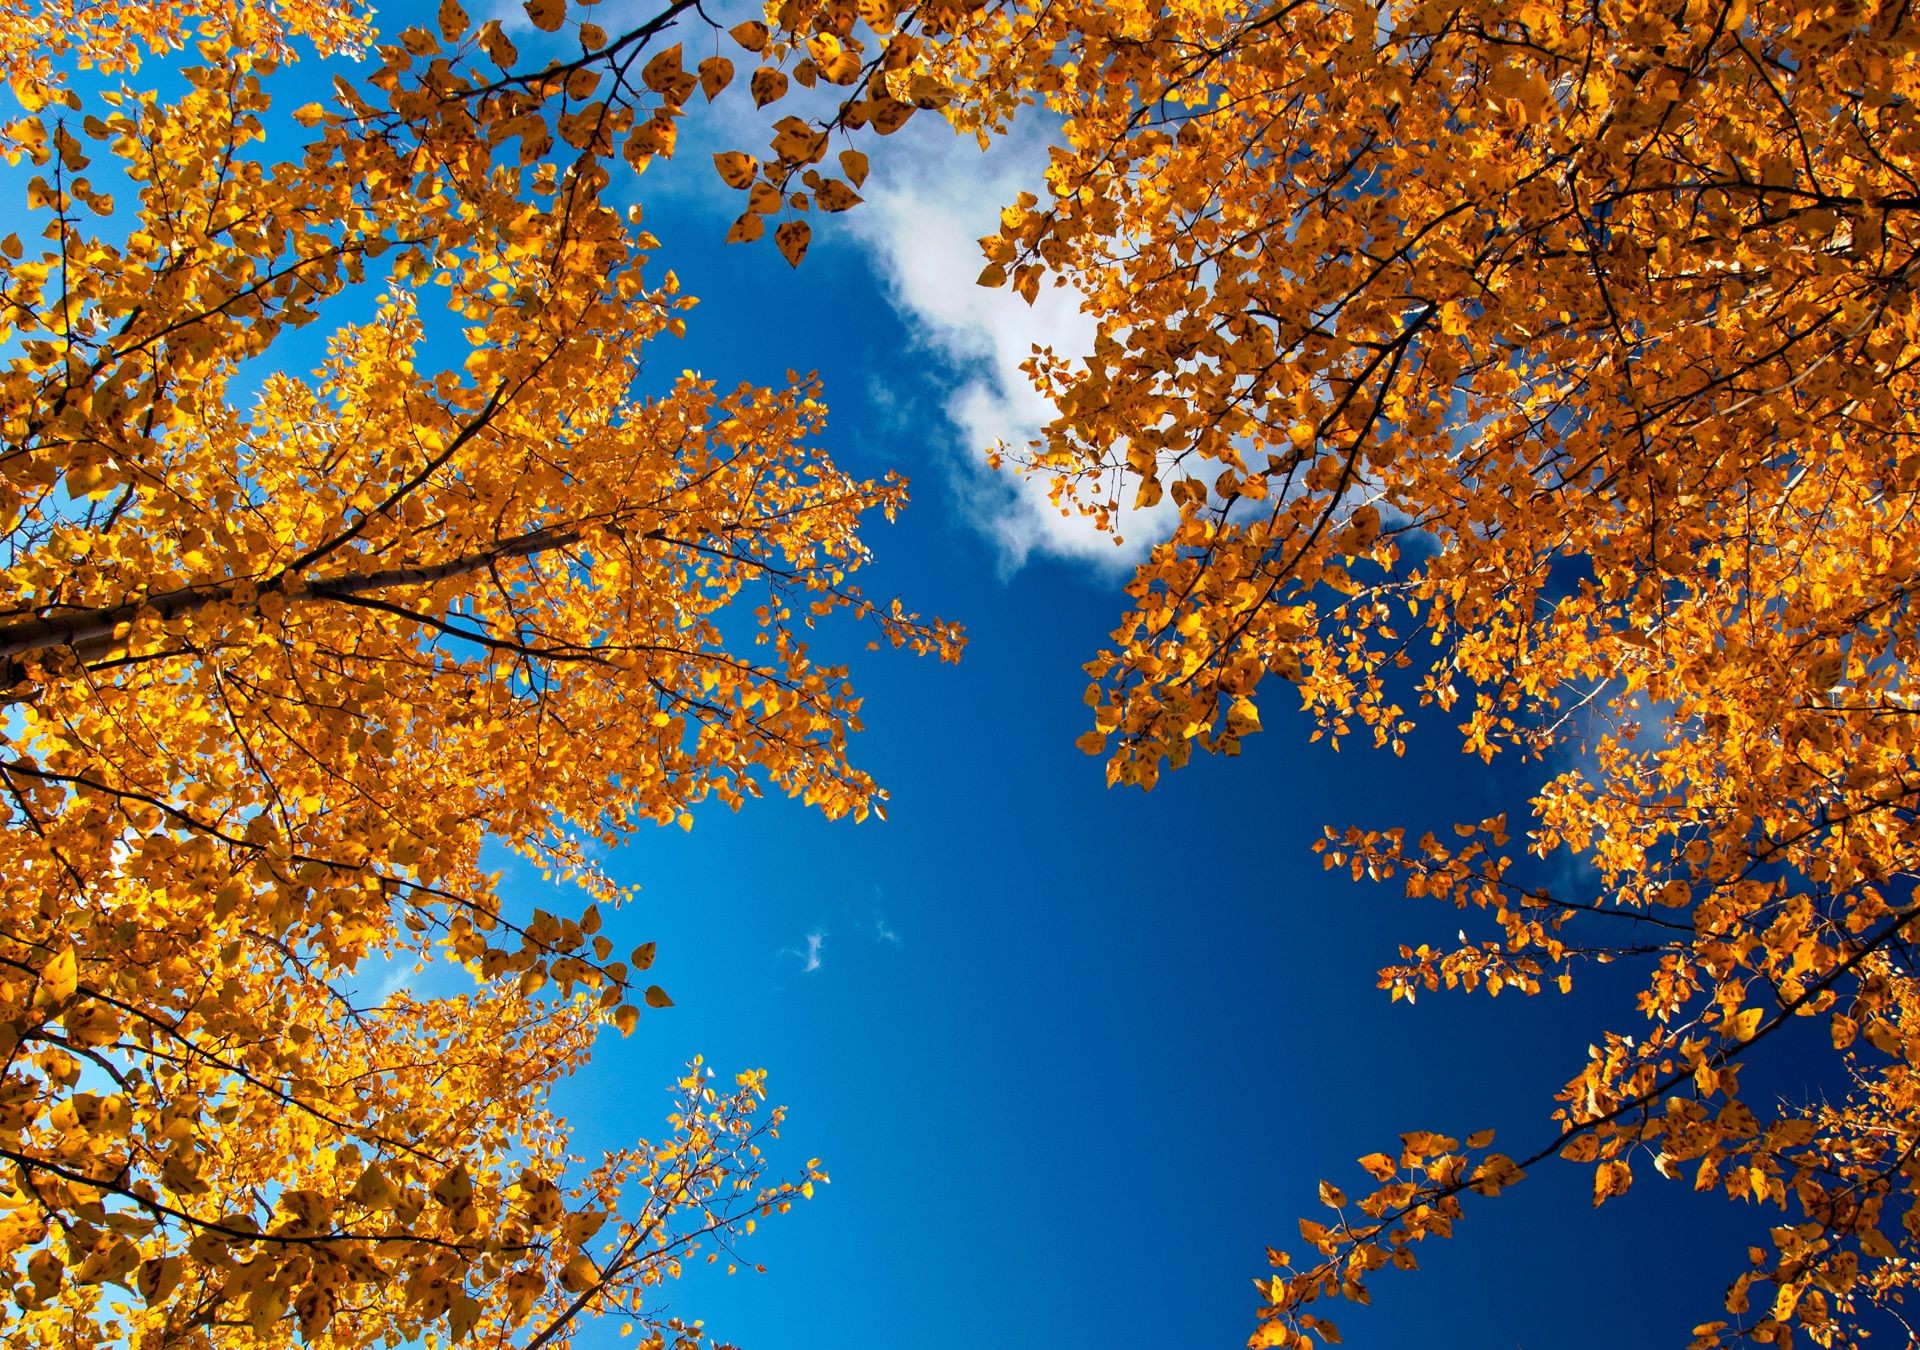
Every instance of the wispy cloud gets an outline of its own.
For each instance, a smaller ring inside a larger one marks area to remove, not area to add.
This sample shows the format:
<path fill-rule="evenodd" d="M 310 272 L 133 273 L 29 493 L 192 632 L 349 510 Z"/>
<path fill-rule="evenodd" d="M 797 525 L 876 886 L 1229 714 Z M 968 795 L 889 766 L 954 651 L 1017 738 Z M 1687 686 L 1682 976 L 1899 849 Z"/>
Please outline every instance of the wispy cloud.
<path fill-rule="evenodd" d="M 904 944 L 901 934 L 877 903 L 862 917 L 848 905 L 832 905 L 834 924 L 877 946 L 897 948 Z M 823 968 L 826 943 L 830 932 L 825 923 L 817 923 L 809 929 L 799 944 L 782 947 L 777 954 L 783 961 L 789 959 L 797 963 L 800 974 L 815 974 Z M 879 899 L 880 893 L 876 886 L 874 898 Z"/>
<path fill-rule="evenodd" d="M 801 963 L 800 968 L 802 973 L 812 974 L 822 969 L 824 946 L 828 934 L 823 928 L 817 927 L 807 933 L 804 940 L 804 949 L 797 947 L 784 947 L 779 954 L 784 957 L 793 957 Z"/>
<path fill-rule="evenodd" d="M 1095 326 L 1072 289 L 1043 288 L 1031 306 L 1006 289 L 985 289 L 974 283 L 984 264 L 977 240 L 997 229 L 999 210 L 1022 189 L 1037 190 L 1048 139 L 1036 119 L 1023 124 L 988 156 L 935 117 L 920 117 L 909 123 L 875 159 L 874 176 L 865 188 L 867 203 L 846 216 L 850 232 L 871 254 L 894 306 L 936 366 L 950 430 L 954 479 L 969 521 L 1000 546 L 1003 569 L 1011 573 L 1036 555 L 1077 559 L 1116 569 L 1131 566 L 1170 528 L 1172 513 L 1164 505 L 1145 512 L 1122 512 L 1123 548 L 1077 513 L 1064 515 L 1049 499 L 1046 479 L 992 471 L 985 454 L 996 442 L 1023 449 L 1055 415 L 1054 405 L 1035 391 L 1021 366 L 1039 347 L 1073 359 L 1091 350 Z"/>

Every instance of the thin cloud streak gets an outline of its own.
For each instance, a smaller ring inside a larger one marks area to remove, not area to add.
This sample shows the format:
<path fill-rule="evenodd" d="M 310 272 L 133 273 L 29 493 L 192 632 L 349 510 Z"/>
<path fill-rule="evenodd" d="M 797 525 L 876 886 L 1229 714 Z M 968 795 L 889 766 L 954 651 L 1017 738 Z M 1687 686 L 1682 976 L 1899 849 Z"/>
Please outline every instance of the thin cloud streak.
<path fill-rule="evenodd" d="M 801 961 L 801 973 L 811 974 L 817 972 L 823 967 L 823 954 L 825 941 L 828 935 L 825 929 L 817 927 L 807 932 L 804 949 L 789 947 L 781 949 L 779 955 L 785 957 L 789 956 Z"/>

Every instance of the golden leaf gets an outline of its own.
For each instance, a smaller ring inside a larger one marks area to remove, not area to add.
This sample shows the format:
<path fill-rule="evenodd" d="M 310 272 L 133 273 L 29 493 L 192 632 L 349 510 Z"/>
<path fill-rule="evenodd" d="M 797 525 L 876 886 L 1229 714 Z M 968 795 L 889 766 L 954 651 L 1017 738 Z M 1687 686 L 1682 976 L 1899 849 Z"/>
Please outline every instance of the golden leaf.
<path fill-rule="evenodd" d="M 784 73 L 771 67 L 760 67 L 754 71 L 749 80 L 749 89 L 756 107 L 762 107 L 783 97 L 788 87 L 788 79 Z"/>
<path fill-rule="evenodd" d="M 823 211 L 832 212 L 846 211 L 863 200 L 844 183 L 837 179 L 825 179 L 814 191 L 814 199 Z"/>
<path fill-rule="evenodd" d="M 584 1210 L 567 1214 L 563 1224 L 563 1232 L 568 1241 L 578 1244 L 587 1242 L 600 1230 L 609 1216 L 604 1210 Z"/>
<path fill-rule="evenodd" d="M 590 1258 L 583 1254 L 574 1256 L 563 1268 L 560 1278 L 560 1285 L 570 1293 L 579 1293 L 595 1287 L 599 1283 L 600 1273 Z"/>
<path fill-rule="evenodd" d="M 1854 1042 L 1858 1031 L 1858 1025 L 1852 1018 L 1840 1013 L 1834 1013 L 1830 1022 L 1831 1041 L 1834 1049 L 1844 1051 Z"/>
<path fill-rule="evenodd" d="M 791 266 L 798 267 L 807 250 L 811 235 L 810 226 L 804 221 L 790 220 L 775 228 L 775 245 Z"/>
<path fill-rule="evenodd" d="M 642 69 L 641 78 L 646 87 L 656 93 L 667 94 L 674 90 L 685 76 L 682 60 L 682 48 L 680 44 L 674 44 L 651 57 Z"/>
<path fill-rule="evenodd" d="M 511 69 L 518 61 L 518 51 L 514 44 L 506 37 L 499 21 L 490 19 L 483 23 L 477 35 L 477 40 L 494 64 L 504 70 Z"/>
<path fill-rule="evenodd" d="M 67 946 L 62 948 L 45 964 L 40 973 L 41 986 L 47 996 L 54 1002 L 62 1002 L 72 997 L 77 990 L 77 957 L 72 947 Z"/>
<path fill-rule="evenodd" d="M 1398 1165 L 1392 1158 L 1383 1153 L 1375 1152 L 1361 1157 L 1358 1161 L 1360 1166 L 1378 1181 L 1388 1181 L 1399 1170 Z"/>
<path fill-rule="evenodd" d="M 763 179 L 750 185 L 748 210 L 752 213 L 761 216 L 775 214 L 781 209 L 784 200 L 778 188 Z"/>
<path fill-rule="evenodd" d="M 715 152 L 713 159 L 717 172 L 728 186 L 737 189 L 744 189 L 752 184 L 758 172 L 759 164 L 753 157 L 737 151 Z"/>
<path fill-rule="evenodd" d="M 731 81 L 734 73 L 733 63 L 723 56 L 714 56 L 701 61 L 696 70 L 701 89 L 710 103 Z"/>
<path fill-rule="evenodd" d="M 1596 1207 L 1609 1199 L 1626 1193 L 1632 1183 L 1631 1169 L 1625 1161 L 1614 1159 L 1600 1162 L 1595 1169 L 1594 1190 L 1594 1203 Z"/>

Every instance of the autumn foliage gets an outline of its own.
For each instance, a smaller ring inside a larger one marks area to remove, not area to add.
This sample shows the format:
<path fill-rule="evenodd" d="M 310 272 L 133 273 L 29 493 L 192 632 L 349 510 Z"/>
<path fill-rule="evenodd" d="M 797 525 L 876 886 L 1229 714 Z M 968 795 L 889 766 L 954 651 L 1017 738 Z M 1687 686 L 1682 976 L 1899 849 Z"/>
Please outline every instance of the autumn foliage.
<path fill-rule="evenodd" d="M 19 111 L 2 133 L 30 226 L 0 241 L 0 686 L 6 701 L 0 877 L 0 1267 L 7 1343 L 21 1347 L 566 1343 L 581 1311 L 631 1313 L 651 1346 L 700 1342 L 695 1326 L 665 1319 L 652 1289 L 698 1252 L 721 1252 L 817 1176 L 769 1177 L 759 1146 L 777 1123 L 754 1071 L 725 1082 L 694 1065 L 660 1136 L 577 1168 L 548 1096 L 607 1026 L 672 1002 L 645 978 L 654 948 L 615 952 L 601 915 L 623 897 L 593 863 L 594 848 L 648 822 L 685 823 L 696 804 L 791 793 L 831 815 L 865 816 L 880 794 L 845 755 L 859 704 L 840 668 L 814 659 L 805 632 L 844 610 L 895 644 L 951 653 L 955 633 L 859 595 L 860 519 L 901 505 L 902 483 L 848 478 L 814 444 L 823 414 L 814 385 L 726 389 L 690 376 L 638 397 L 640 355 L 689 305 L 637 217 L 606 204 L 608 184 L 671 146 L 674 119 L 698 83 L 659 36 L 680 6 L 615 39 L 571 21 L 572 64 L 519 57 L 497 22 L 475 26 L 454 2 L 376 47 L 365 15 L 348 4 L 9 5 L 0 59 Z M 507 904 L 480 862 L 488 839 L 582 890 L 570 916 Z M 378 960 L 431 963 L 422 992 L 377 993 Z M 324 316 L 326 337 L 286 359 L 295 331 Z M 287 66 L 331 57 L 334 82 Z M 540 28 L 560 29 L 560 7 L 534 5 Z"/>
<path fill-rule="evenodd" d="M 1089 753 L 1106 753 L 1109 781 L 1147 787 L 1198 749 L 1233 754 L 1275 703 L 1302 707 L 1320 736 L 1398 751 L 1419 726 L 1452 725 L 1474 763 L 1506 755 L 1538 768 L 1530 818 L 1329 828 L 1324 862 L 1463 910 L 1458 947 L 1409 946 L 1380 976 L 1384 991 L 1566 989 L 1591 962 L 1632 963 L 1644 990 L 1561 1092 L 1557 1130 L 1508 1157 L 1487 1137 L 1415 1132 L 1362 1160 L 1364 1194 L 1323 1186 L 1324 1216 L 1301 1222 L 1304 1257 L 1273 1250 L 1256 1346 L 1335 1340 L 1326 1301 L 1366 1298 L 1368 1277 L 1556 1154 L 1591 1168 L 1596 1204 L 1652 1171 L 1771 1210 L 1771 1232 L 1693 1343 L 1848 1344 L 1867 1306 L 1897 1306 L 1920 1248 L 1920 1017 L 1913 951 L 1920 830 L 1913 578 L 1919 564 L 1915 252 L 1920 204 L 1920 21 L 1903 2 L 1338 0 L 772 5 L 776 57 L 824 78 L 836 53 L 856 53 L 851 94 L 817 129 L 886 131 L 899 106 L 933 107 L 988 141 L 1028 104 L 1057 119 L 1046 193 L 1010 203 L 984 246 L 986 286 L 1073 286 L 1099 327 L 1090 353 L 1038 353 L 1029 369 L 1059 415 L 1021 458 L 1068 509 L 1117 532 L 1129 508 L 1171 502 L 1178 522 L 1135 573 L 1113 647 L 1091 662 Z M 1782 1104 L 1746 1094 L 1741 1075 L 1799 1020 L 1823 1028 L 1828 1096 Z"/>
<path fill-rule="evenodd" d="M 1600 960 L 1639 970 L 1642 993 L 1571 1075 L 1541 1139 L 1500 1154 L 1489 1135 L 1415 1131 L 1363 1158 L 1262 1277 L 1256 1346 L 1338 1339 L 1325 1309 L 1555 1156 L 1588 1168 L 1599 1204 L 1653 1172 L 1762 1206 L 1775 1222 L 1694 1343 L 1839 1344 L 1911 1286 L 1920 1242 L 1920 1015 L 1915 653 L 1915 278 L 1920 20 L 1891 0 L 1221 2 L 1217 0 L 778 0 L 693 60 L 671 30 L 704 18 L 673 2 L 612 33 L 558 0 L 529 0 L 539 54 L 445 3 L 431 23 L 375 38 L 360 14 L 327 4 L 8 8 L 0 59 L 24 112 L 5 132 L 44 243 L 4 240 L 5 791 L 0 1233 L 23 1344 L 215 1345 L 229 1335 L 350 1345 L 421 1333 L 562 1339 L 580 1308 L 621 1303 L 761 1205 L 750 1074 L 728 1095 L 690 1073 L 672 1136 L 567 1179 L 545 1093 L 609 1016 L 629 1026 L 645 950 L 616 963 L 597 916 L 510 915 L 477 860 L 489 836 L 615 902 L 585 844 L 772 787 L 857 816 L 877 792 L 844 756 L 858 702 L 802 638 L 814 618 L 848 609 L 898 644 L 950 652 L 956 636 L 852 590 L 861 513 L 899 505 L 899 484 L 849 480 L 815 450 L 817 391 L 678 386 L 635 400 L 637 355 L 687 304 L 608 185 L 673 155 L 682 119 L 720 96 L 762 109 L 769 141 L 712 157 L 742 206 L 727 237 L 803 259 L 818 215 L 856 208 L 877 138 L 930 111 L 990 143 L 1030 104 L 1058 126 L 1045 191 L 1010 203 L 984 246 L 983 285 L 1075 287 L 1099 331 L 1090 353 L 1038 353 L 1030 370 L 1059 416 L 1017 460 L 1104 529 L 1163 501 L 1178 519 L 1136 572 L 1112 647 L 1092 660 L 1088 737 L 1113 782 L 1147 787 L 1200 750 L 1228 753 L 1296 698 L 1317 736 L 1397 752 L 1420 727 L 1452 726 L 1475 768 L 1507 755 L 1536 775 L 1530 819 L 1337 824 L 1320 845 L 1326 863 L 1460 910 L 1457 947 L 1408 946 L 1380 975 L 1384 992 L 1562 990 Z M 459 997 L 353 1003 L 347 978 L 372 954 L 437 953 L 478 977 Z M 1742 1091 L 1746 1066 L 1802 1033 L 1820 1027 L 1828 1095 L 1785 1104 Z M 371 287 L 372 316 L 338 328 L 310 379 L 264 361 L 276 340 Z M 292 57 L 376 43 L 330 95 L 294 110 L 270 99 Z M 186 43 L 167 92 L 115 88 Z"/>

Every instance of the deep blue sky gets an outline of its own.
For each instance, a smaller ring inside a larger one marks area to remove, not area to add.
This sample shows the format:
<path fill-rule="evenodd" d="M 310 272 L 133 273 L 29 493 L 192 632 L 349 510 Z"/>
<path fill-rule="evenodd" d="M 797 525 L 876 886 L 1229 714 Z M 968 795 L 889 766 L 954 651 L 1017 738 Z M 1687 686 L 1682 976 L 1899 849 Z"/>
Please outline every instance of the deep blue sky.
<path fill-rule="evenodd" d="M 967 623 L 971 645 L 958 668 L 864 649 L 864 633 L 829 629 L 817 648 L 847 658 L 868 701 L 855 756 L 893 792 L 889 822 L 827 824 L 784 800 L 699 813 L 694 830 L 648 832 L 615 856 L 613 871 L 645 892 L 611 922 L 617 941 L 659 940 L 658 975 L 679 1002 L 624 1042 L 609 1036 L 591 1070 L 562 1093 L 586 1144 L 613 1143 L 654 1127 L 669 1079 L 697 1051 L 722 1071 L 765 1065 L 774 1099 L 789 1104 L 790 1161 L 823 1156 L 834 1183 L 746 1244 L 768 1274 L 688 1280 L 670 1303 L 751 1350 L 1236 1346 L 1250 1333 L 1266 1243 L 1301 1251 L 1295 1219 L 1314 1214 L 1317 1178 L 1358 1189 L 1354 1159 L 1409 1129 L 1498 1129 L 1500 1145 L 1523 1155 L 1552 1136 L 1551 1099 L 1603 1027 L 1636 1031 L 1629 988 L 1591 976 L 1567 999 L 1441 995 L 1391 1006 L 1373 978 L 1399 942 L 1451 940 L 1460 915 L 1323 872 L 1308 847 L 1326 822 L 1436 827 L 1506 809 L 1524 820 L 1525 785 L 1460 754 L 1451 726 L 1427 728 L 1402 760 L 1358 746 L 1330 754 L 1281 696 L 1241 759 L 1200 761 L 1149 795 L 1104 788 L 1101 764 L 1072 745 L 1087 724 L 1081 670 L 1119 614 L 1118 572 L 1034 553 L 1020 566 L 978 527 L 980 489 L 949 407 L 955 389 L 993 373 L 903 314 L 884 251 L 827 222 L 797 275 L 769 249 L 721 249 L 723 192 L 662 184 L 654 170 L 639 185 L 663 254 L 701 301 L 688 339 L 651 357 L 663 384 L 685 364 L 725 384 L 819 368 L 833 417 L 827 442 L 848 467 L 910 473 L 915 504 L 898 526 L 874 525 L 867 591 Z M 1586 1169 L 1552 1165 L 1500 1199 L 1473 1203 L 1454 1243 L 1426 1245 L 1421 1274 L 1376 1276 L 1373 1308 L 1332 1307 L 1350 1345 L 1566 1348 L 1685 1344 L 1778 1215 L 1663 1182 L 1641 1155 L 1632 1194 L 1595 1213 Z M 674 170 L 702 174 L 706 147 L 696 138 Z M 582 1343 L 616 1345 L 610 1323 Z M 875 150 L 876 187 L 891 165 Z"/>

